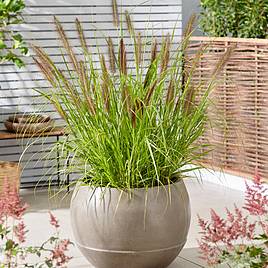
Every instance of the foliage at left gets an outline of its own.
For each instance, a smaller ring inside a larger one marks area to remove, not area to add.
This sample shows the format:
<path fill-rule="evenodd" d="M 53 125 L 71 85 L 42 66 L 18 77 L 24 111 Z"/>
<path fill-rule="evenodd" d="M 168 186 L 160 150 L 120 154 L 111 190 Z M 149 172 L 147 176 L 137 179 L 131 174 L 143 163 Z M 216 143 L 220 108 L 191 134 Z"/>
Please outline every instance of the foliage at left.
<path fill-rule="evenodd" d="M 24 0 L 0 0 L 0 63 L 10 62 L 14 63 L 18 67 L 20 68 L 25 65 L 21 57 L 22 56 L 28 56 L 28 49 L 26 44 L 23 39 L 22 35 L 12 29 L 12 26 L 17 25 L 23 23 L 23 19 L 21 13 L 25 6 Z"/>
<path fill-rule="evenodd" d="M 2 187 L 1 185 L 0 204 L 0 268 L 16 268 L 29 267 L 33 268 L 58 267 L 67 267 L 66 264 L 70 261 L 71 257 L 67 256 L 66 253 L 71 243 L 69 239 L 60 239 L 59 228 L 60 226 L 58 221 L 53 214 L 49 211 L 50 223 L 54 229 L 54 233 L 45 241 L 39 246 L 25 246 L 26 242 L 26 236 L 27 230 L 24 222 L 23 217 L 28 205 L 22 202 L 18 194 L 17 189 L 10 184 L 6 178 Z"/>

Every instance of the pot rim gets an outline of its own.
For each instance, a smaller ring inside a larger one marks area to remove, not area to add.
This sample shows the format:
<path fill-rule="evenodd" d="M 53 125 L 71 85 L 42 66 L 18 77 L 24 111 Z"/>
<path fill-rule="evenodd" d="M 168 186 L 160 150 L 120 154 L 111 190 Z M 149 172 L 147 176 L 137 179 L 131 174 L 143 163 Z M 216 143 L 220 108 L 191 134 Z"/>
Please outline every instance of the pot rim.
<path fill-rule="evenodd" d="M 148 191 L 158 189 L 156 188 L 161 189 L 165 188 L 166 189 L 173 186 L 177 185 L 184 184 L 184 178 L 177 180 L 176 182 L 164 185 L 159 185 L 146 188 L 145 187 L 137 188 L 130 188 L 120 189 L 113 187 L 95 187 L 88 185 L 80 185 L 84 182 L 77 182 L 76 185 L 75 189 L 80 188 L 84 188 L 93 189 L 94 191 L 98 190 L 107 191 L 105 190 L 124 192 L 130 192 L 130 193 L 134 191 Z"/>

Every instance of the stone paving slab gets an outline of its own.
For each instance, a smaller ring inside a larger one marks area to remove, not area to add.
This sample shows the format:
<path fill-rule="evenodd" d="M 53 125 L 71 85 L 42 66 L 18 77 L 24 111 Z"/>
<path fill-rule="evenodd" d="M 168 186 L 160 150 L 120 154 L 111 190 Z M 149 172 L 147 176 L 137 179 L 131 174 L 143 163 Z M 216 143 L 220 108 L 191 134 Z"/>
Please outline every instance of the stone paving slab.
<path fill-rule="evenodd" d="M 166 268 L 198 268 L 203 267 L 205 266 L 200 266 L 188 261 L 181 258 L 177 258 L 175 262 L 173 263 L 168 267 Z M 94 268 L 93 266 L 89 266 L 84 259 L 84 258 L 80 257 L 82 258 L 75 258 L 72 262 L 72 264 L 70 264 L 69 263 L 68 268 Z M 128 268 L 126 267 L 117 267 L 120 268 Z"/>
<path fill-rule="evenodd" d="M 196 267 L 208 267 L 205 262 L 201 259 L 199 257 L 198 248 L 185 248 L 187 249 L 183 249 L 179 257 L 189 261 L 193 263 L 198 266 L 193 266 Z M 226 265 L 219 265 L 218 268 L 228 268 L 228 266 Z M 188 268 L 188 266 L 185 267 Z M 190 265 L 189 267 L 191 267 Z M 174 268 L 176 268 L 175 266 Z"/>
<path fill-rule="evenodd" d="M 197 249 L 184 249 L 181 253 L 179 257 L 169 266 L 166 268 L 201 268 L 199 267 L 205 268 L 204 263 L 201 262 L 203 261 L 199 261 L 198 256 Z M 68 266 L 68 268 L 94 268 L 94 267 L 89 265 L 85 259 L 86 258 L 81 257 L 77 257 L 72 260 Z M 120 268 L 128 268 L 126 267 L 117 267 Z"/>

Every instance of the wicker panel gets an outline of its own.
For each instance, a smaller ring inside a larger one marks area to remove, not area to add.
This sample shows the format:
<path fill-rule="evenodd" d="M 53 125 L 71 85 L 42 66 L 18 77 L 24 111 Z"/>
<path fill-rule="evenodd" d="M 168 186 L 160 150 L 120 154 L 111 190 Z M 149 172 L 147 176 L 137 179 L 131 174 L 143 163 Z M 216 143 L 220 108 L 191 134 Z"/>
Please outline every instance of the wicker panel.
<path fill-rule="evenodd" d="M 4 181 L 7 180 L 10 186 L 11 185 L 13 188 L 14 186 L 18 189 L 16 190 L 19 190 L 20 184 L 21 169 L 18 163 L 10 162 L 0 161 L 0 193 L 1 193 Z"/>
<path fill-rule="evenodd" d="M 268 178 L 268 40 L 229 38 L 192 37 L 191 43 L 186 54 L 186 68 L 192 65 L 193 56 L 201 49 L 205 52 L 201 57 L 193 76 L 193 83 L 195 86 L 208 81 L 216 64 L 221 56 L 226 52 L 227 48 L 232 48 L 233 52 L 230 58 L 220 74 L 216 89 L 212 93 L 212 104 L 208 111 L 211 123 L 211 127 L 208 126 L 207 130 L 202 138 L 202 142 L 206 142 L 212 146 L 213 151 L 202 160 L 205 164 L 219 168 L 235 174 L 242 174 L 249 178 L 253 176 L 256 168 L 264 178 Z"/>

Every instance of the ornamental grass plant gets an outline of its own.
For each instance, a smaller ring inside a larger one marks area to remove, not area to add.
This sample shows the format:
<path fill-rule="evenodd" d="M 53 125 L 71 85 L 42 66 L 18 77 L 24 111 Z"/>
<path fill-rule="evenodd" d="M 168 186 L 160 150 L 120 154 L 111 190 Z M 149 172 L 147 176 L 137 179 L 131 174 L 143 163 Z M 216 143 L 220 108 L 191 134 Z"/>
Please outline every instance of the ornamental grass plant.
<path fill-rule="evenodd" d="M 40 92 L 56 109 L 66 123 L 66 131 L 70 136 L 58 144 L 64 157 L 72 156 L 69 166 L 65 169 L 65 173 L 79 172 L 81 181 L 95 187 L 112 187 L 122 190 L 136 188 L 168 185 L 185 177 L 187 172 L 198 167 L 188 167 L 203 155 L 206 145 L 197 142 L 206 127 L 207 119 L 206 111 L 209 104 L 209 95 L 215 83 L 215 78 L 226 60 L 226 56 L 219 61 L 211 78 L 206 85 L 191 83 L 191 78 L 198 61 L 203 56 L 200 50 L 186 72 L 184 68 L 184 54 L 188 44 L 191 31 L 192 18 L 180 44 L 175 42 L 174 33 L 168 34 L 160 40 L 146 36 L 142 33 L 136 31 L 134 24 L 129 13 L 125 12 L 123 17 L 119 18 L 118 8 L 114 0 L 113 11 L 114 23 L 118 30 L 117 43 L 109 37 L 106 38 L 109 58 L 105 57 L 103 49 L 97 46 L 97 64 L 94 57 L 93 46 L 88 45 L 84 35 L 82 25 L 77 18 L 75 22 L 83 55 L 79 58 L 72 47 L 60 22 L 57 18 L 53 20 L 67 56 L 63 55 L 66 71 L 60 70 L 42 48 L 33 45 L 36 56 L 34 60 L 52 87 L 49 92 Z M 127 24 L 127 31 L 123 31 L 123 23 Z"/>

